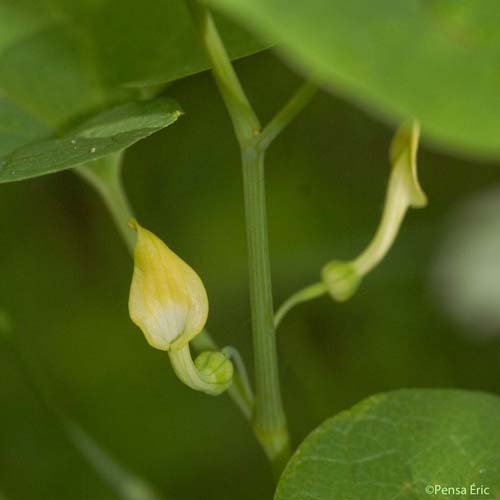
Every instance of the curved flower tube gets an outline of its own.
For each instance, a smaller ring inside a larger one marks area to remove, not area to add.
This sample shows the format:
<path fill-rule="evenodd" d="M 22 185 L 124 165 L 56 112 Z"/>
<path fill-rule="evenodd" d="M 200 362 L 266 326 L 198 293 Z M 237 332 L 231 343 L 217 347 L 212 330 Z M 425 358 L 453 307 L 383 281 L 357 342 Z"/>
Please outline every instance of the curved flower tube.
<path fill-rule="evenodd" d="M 389 155 L 392 166 L 382 217 L 374 238 L 362 253 L 352 261 L 341 261 L 335 260 L 328 263 L 322 269 L 322 280 L 331 296 L 338 301 L 344 301 L 350 298 L 356 291 L 363 277 L 370 271 L 385 257 L 392 245 L 397 235 L 405 214 L 410 207 L 417 208 L 424 207 L 427 203 L 427 199 L 420 186 L 417 175 L 417 165 L 416 161 L 419 135 L 419 125 L 416 121 L 409 125 L 405 124 L 401 125 L 396 132 L 391 144 Z"/>
<path fill-rule="evenodd" d="M 396 132 L 390 146 L 389 157 L 392 167 L 382 217 L 374 237 L 364 251 L 356 258 L 350 261 L 333 260 L 324 265 L 321 271 L 321 281 L 308 286 L 291 295 L 279 308 L 275 314 L 275 327 L 279 324 L 285 315 L 295 306 L 321 296 L 327 292 L 335 300 L 341 302 L 348 300 L 356 291 L 365 275 L 377 265 L 388 252 L 396 237 L 406 212 L 410 207 L 417 208 L 424 207 L 427 203 L 427 198 L 420 186 L 417 175 L 417 165 L 416 161 L 419 137 L 419 124 L 415 121 L 409 124 L 401 125 Z"/>
<path fill-rule="evenodd" d="M 171 349 L 168 353 L 173 369 L 180 380 L 192 389 L 203 392 L 210 395 L 217 395 L 222 393 L 231 385 L 233 377 L 233 365 L 229 358 L 223 352 L 213 351 L 205 351 L 198 355 L 193 364 L 188 343 L 179 349 Z"/>

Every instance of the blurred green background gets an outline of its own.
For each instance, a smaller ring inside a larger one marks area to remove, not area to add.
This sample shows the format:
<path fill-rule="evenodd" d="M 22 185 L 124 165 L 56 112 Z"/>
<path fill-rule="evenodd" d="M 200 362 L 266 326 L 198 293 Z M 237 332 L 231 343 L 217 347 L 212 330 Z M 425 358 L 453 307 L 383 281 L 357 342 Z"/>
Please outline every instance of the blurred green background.
<path fill-rule="evenodd" d="M 0 307 L 9 313 L 15 326 L 15 342 L 38 379 L 65 410 L 124 465 L 154 483 L 166 498 L 203 500 L 272 498 L 273 484 L 269 468 L 245 420 L 227 397 L 212 398 L 187 389 L 175 378 L 163 352 L 152 350 L 128 317 L 127 304 L 132 262 L 99 198 L 78 177 L 70 172 L 0 186 Z M 476 339 L 472 326 L 466 333 L 444 311 L 433 288 L 433 275 L 454 210 L 461 202 L 500 181 L 500 166 L 456 157 L 435 150 L 424 140 L 419 155 L 420 178 L 430 201 L 427 209 L 410 212 L 390 256 L 367 278 L 354 298 L 342 306 L 324 298 L 293 310 L 279 328 L 278 343 L 284 400 L 295 445 L 323 420 L 371 394 L 401 387 L 456 387 L 499 392 L 500 342 L 498 335 Z M 226 111 L 208 72 L 173 83 L 166 93 L 177 99 L 186 112 L 179 122 L 126 151 L 125 184 L 140 222 L 155 232 L 199 272 L 207 287 L 211 305 L 208 327 L 219 343 L 235 345 L 252 366 L 244 222 L 238 147 Z M 317 280 L 320 267 L 331 258 L 352 258 L 371 239 L 380 215 L 389 170 L 387 151 L 393 130 L 355 106 L 321 92 L 270 149 L 267 162 L 268 204 L 275 301 L 276 305 L 301 286 Z M 9 500 L 101 500 L 118 498 L 70 444 L 58 424 L 36 398 L 12 351 L 4 343 L 0 352 L 0 490 Z M 239 61 L 235 66 L 264 123 L 301 81 L 268 51 Z"/>

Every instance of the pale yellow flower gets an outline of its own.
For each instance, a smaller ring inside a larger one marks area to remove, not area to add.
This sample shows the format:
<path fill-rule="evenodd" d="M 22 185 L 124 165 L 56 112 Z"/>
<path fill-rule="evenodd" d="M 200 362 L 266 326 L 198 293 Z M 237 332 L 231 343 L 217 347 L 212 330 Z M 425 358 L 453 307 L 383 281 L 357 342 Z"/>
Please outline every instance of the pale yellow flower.
<path fill-rule="evenodd" d="M 206 291 L 200 278 L 193 269 L 174 253 L 154 234 L 141 226 L 134 219 L 129 223 L 137 232 L 138 237 L 134 254 L 134 269 L 129 298 L 129 311 L 131 319 L 143 332 L 150 345 L 161 350 L 179 349 L 201 332 L 205 325 L 208 314 L 208 300 Z"/>
<path fill-rule="evenodd" d="M 409 124 L 404 124 L 399 127 L 395 134 L 390 147 L 389 156 L 392 167 L 382 217 L 374 237 L 370 243 L 358 257 L 351 261 L 343 261 L 335 260 L 328 263 L 324 266 L 321 273 L 323 282 L 327 290 L 333 299 L 341 302 L 349 299 L 356 291 L 363 277 L 369 272 L 386 256 L 394 242 L 406 213 L 410 207 L 417 208 L 424 207 L 427 203 L 427 199 L 419 183 L 417 173 L 417 153 L 420 131 L 419 124 L 415 121 Z"/>

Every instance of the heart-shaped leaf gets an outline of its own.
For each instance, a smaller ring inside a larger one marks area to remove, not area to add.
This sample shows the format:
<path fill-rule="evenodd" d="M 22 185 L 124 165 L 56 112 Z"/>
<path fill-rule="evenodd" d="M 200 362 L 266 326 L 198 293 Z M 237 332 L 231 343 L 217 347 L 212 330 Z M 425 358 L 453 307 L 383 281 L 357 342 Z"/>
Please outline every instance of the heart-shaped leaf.
<path fill-rule="evenodd" d="M 275 496 L 275 500 L 377 500 L 381 499 L 422 500 L 433 498 L 457 498 L 464 499 L 483 498 L 500 499 L 500 398 L 483 393 L 452 390 L 415 390 L 398 391 L 374 396 L 322 424 L 301 444 L 284 471 Z"/>

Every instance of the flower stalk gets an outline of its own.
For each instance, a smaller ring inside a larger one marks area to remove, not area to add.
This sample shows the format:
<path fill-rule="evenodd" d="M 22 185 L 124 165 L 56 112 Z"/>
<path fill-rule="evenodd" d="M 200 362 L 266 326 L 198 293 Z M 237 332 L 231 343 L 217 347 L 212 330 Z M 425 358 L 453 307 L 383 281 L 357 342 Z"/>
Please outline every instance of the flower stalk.
<path fill-rule="evenodd" d="M 114 223 L 130 253 L 133 253 L 136 239 L 134 233 L 129 230 L 128 222 L 133 216 L 133 212 L 127 197 L 123 188 L 121 171 L 123 156 L 123 152 L 118 152 L 94 161 L 88 162 L 76 168 L 74 171 L 82 178 L 98 193 L 108 209 Z"/>

